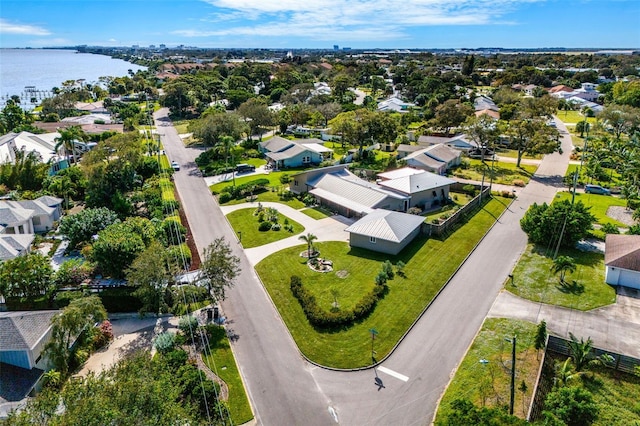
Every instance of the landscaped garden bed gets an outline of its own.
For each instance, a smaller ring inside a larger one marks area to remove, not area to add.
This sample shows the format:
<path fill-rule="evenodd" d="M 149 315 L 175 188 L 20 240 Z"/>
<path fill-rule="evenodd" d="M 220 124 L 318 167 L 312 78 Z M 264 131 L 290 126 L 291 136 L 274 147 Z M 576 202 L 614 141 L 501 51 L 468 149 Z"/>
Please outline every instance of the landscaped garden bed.
<path fill-rule="evenodd" d="M 299 255 L 307 246 L 297 246 L 280 251 L 263 260 L 255 267 L 302 353 L 314 362 L 337 368 L 353 368 L 371 365 L 371 355 L 369 329 L 376 328 L 379 332 L 376 342 L 377 359 L 386 356 L 392 348 L 442 287 L 506 207 L 503 201 L 495 199 L 488 203 L 467 222 L 445 240 L 418 238 L 398 256 L 391 256 L 362 249 L 352 248 L 346 243 L 338 242 L 314 243 L 314 247 L 333 262 L 333 272 L 320 274 L 311 270 L 306 264 L 307 260 Z M 387 259 L 397 268 L 399 260 L 404 263 L 403 273 L 386 282 L 387 291 L 369 315 L 349 325 L 325 329 L 315 328 L 309 321 L 300 304 L 291 292 L 291 276 L 300 277 L 302 284 L 315 299 L 318 307 L 330 312 L 336 301 L 342 311 L 353 309 L 363 296 L 373 291 L 376 285 L 376 276 Z"/>
<path fill-rule="evenodd" d="M 263 209 L 260 216 L 260 212 L 256 213 L 261 207 L 256 206 L 256 208 L 248 208 L 233 211 L 226 216 L 232 227 L 238 235 L 244 248 L 256 247 L 296 235 L 304 231 L 304 227 L 298 223 L 277 212 L 277 209 Z M 276 211 L 269 214 L 268 213 L 274 210 Z"/>

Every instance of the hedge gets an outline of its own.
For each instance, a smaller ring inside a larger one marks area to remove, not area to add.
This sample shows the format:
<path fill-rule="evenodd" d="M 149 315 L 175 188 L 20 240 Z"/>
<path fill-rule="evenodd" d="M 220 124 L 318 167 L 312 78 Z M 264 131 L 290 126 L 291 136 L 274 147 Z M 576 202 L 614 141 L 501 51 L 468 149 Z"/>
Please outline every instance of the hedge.
<path fill-rule="evenodd" d="M 372 312 L 376 304 L 385 294 L 387 290 L 387 285 L 375 285 L 374 289 L 363 297 L 355 306 L 352 310 L 327 311 L 321 308 L 317 303 L 314 296 L 303 285 L 299 276 L 291 276 L 290 281 L 291 290 L 294 296 L 299 302 L 310 323 L 314 326 L 322 328 L 331 328 L 341 326 L 350 325 L 354 322 L 364 318 Z"/>
<path fill-rule="evenodd" d="M 265 191 L 270 182 L 267 178 L 260 178 L 245 183 L 240 185 L 234 186 L 225 187 L 222 193 L 228 193 L 233 198 L 237 198 L 247 195 L 244 193 L 252 187 L 253 187 L 253 193 L 257 193 Z"/>

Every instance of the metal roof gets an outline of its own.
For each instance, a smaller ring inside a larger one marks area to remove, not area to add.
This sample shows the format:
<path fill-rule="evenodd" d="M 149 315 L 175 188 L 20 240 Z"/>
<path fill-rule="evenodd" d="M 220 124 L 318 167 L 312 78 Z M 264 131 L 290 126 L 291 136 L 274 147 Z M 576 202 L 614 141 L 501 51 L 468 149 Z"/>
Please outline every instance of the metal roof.
<path fill-rule="evenodd" d="M 434 189 L 450 185 L 457 181 L 429 172 L 424 171 L 421 173 L 405 176 L 390 180 L 380 182 L 380 185 L 407 194 L 412 194 Z"/>
<path fill-rule="evenodd" d="M 390 180 L 421 173 L 423 173 L 426 171 L 408 167 L 404 167 L 402 168 L 386 172 L 380 173 L 377 176 L 382 179 Z"/>
<path fill-rule="evenodd" d="M 423 217 L 415 215 L 381 209 L 376 209 L 371 212 L 347 228 L 346 231 L 352 233 L 398 243 L 402 241 L 425 222 Z"/>
<path fill-rule="evenodd" d="M 370 213 L 373 209 L 369 207 L 352 200 L 345 197 L 340 196 L 328 191 L 321 188 L 315 188 L 308 191 L 313 195 L 318 197 L 332 202 L 338 205 L 350 210 L 355 213 L 362 214 Z"/>

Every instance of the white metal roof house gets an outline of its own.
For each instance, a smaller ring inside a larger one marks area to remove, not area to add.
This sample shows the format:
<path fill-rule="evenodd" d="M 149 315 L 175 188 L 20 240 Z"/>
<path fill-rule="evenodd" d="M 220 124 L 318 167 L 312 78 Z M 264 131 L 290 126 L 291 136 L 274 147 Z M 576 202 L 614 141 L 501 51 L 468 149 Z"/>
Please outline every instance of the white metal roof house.
<path fill-rule="evenodd" d="M 378 111 L 404 112 L 408 112 L 412 107 L 415 107 L 415 104 L 404 101 L 396 97 L 391 97 L 379 103 L 377 107 Z"/>
<path fill-rule="evenodd" d="M 377 209 L 372 211 L 344 230 L 350 233 L 350 246 L 363 248 L 392 255 L 396 255 L 402 251 L 413 239 L 419 235 L 424 218 L 420 216 L 381 209 Z"/>
<path fill-rule="evenodd" d="M 24 131 L 19 133 L 12 132 L 0 137 L 0 163 L 14 163 L 16 159 L 16 151 L 33 152 L 40 158 L 43 163 L 50 163 L 50 175 L 69 166 L 65 157 L 60 155 L 55 150 L 56 143 L 55 139 L 61 136 L 57 132 L 41 134 L 35 134 Z"/>
<path fill-rule="evenodd" d="M 605 266 L 606 270 L 605 277 L 605 282 L 612 285 L 628 287 L 636 289 L 640 289 L 640 236 L 636 235 L 627 235 L 607 234 L 605 242 Z"/>

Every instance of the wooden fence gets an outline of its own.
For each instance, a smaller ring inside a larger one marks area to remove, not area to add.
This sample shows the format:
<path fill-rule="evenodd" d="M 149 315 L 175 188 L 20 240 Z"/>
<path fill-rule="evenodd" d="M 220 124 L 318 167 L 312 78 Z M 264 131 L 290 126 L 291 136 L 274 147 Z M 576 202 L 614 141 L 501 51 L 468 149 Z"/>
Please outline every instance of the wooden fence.
<path fill-rule="evenodd" d="M 490 194 L 490 190 L 488 186 L 485 186 L 481 193 L 476 196 L 467 204 L 451 214 L 452 215 L 442 222 L 437 224 L 433 223 L 423 223 L 421 230 L 424 235 L 440 237 L 449 233 L 456 229 L 456 225 L 468 219 L 469 215 L 477 209 L 489 199 Z M 455 192 L 464 192 L 463 187 L 464 187 L 470 184 L 456 183 L 451 185 L 450 191 Z M 480 185 L 472 185 L 478 190 L 480 190 Z"/>

